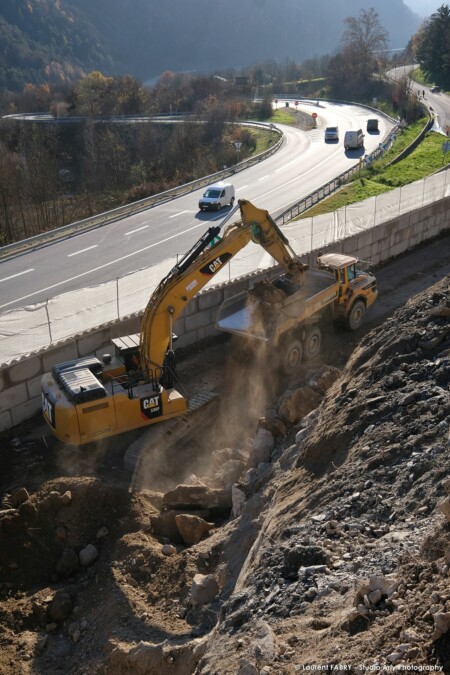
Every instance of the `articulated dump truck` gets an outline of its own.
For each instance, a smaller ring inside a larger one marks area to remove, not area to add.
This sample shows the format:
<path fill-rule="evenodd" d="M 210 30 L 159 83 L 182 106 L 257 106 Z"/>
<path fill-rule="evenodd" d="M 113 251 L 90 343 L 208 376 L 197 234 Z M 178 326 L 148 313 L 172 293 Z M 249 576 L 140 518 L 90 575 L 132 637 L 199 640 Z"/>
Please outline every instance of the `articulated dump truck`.
<path fill-rule="evenodd" d="M 253 288 L 228 298 L 220 307 L 216 325 L 221 330 L 245 338 L 247 348 L 258 341 L 264 343 L 276 357 L 275 362 L 288 374 L 294 373 L 303 360 L 309 360 L 319 353 L 321 345 L 321 328 L 327 322 L 333 321 L 350 330 L 357 330 L 363 322 L 367 308 L 373 304 L 377 297 L 377 286 L 375 277 L 369 271 L 365 271 L 356 257 L 332 253 L 319 256 L 317 260 L 318 267 L 313 269 L 305 267 L 291 276 L 284 273 L 272 280 L 265 279 L 255 284 Z"/>

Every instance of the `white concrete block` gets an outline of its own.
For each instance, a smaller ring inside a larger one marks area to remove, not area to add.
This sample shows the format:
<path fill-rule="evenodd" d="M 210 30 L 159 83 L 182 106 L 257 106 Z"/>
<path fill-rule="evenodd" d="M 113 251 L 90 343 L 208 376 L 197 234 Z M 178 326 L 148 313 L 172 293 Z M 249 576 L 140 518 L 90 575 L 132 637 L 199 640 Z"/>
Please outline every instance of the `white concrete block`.
<path fill-rule="evenodd" d="M 26 402 L 12 408 L 11 411 L 12 426 L 14 427 L 31 418 L 40 414 L 41 410 L 41 397 L 39 396 L 27 401 Z"/>
<path fill-rule="evenodd" d="M 9 410 L 15 406 L 23 403 L 28 400 L 28 395 L 27 388 L 25 383 L 21 383 L 7 389 L 0 393 L 0 412 L 3 412 Z"/>
<path fill-rule="evenodd" d="M 43 373 L 42 359 L 38 356 L 34 356 L 26 359 L 12 366 L 8 370 L 8 374 L 11 384 L 14 384 L 26 381 L 34 377 L 39 374 Z"/>
<path fill-rule="evenodd" d="M 211 292 L 202 293 L 198 298 L 198 305 L 199 311 L 201 311 L 215 307 L 218 307 L 221 303 L 223 299 L 223 294 L 222 289 Z"/>
<path fill-rule="evenodd" d="M 206 326 L 213 323 L 212 314 L 211 310 L 208 310 L 191 317 L 186 317 L 185 323 L 186 333 Z"/>
<path fill-rule="evenodd" d="M 0 432 L 4 431 L 8 429 L 11 429 L 13 425 L 12 422 L 11 414 L 9 411 L 5 411 L 7 412 L 0 413 Z"/>
<path fill-rule="evenodd" d="M 77 338 L 78 352 L 79 356 L 84 356 L 92 354 L 104 344 L 104 342 L 108 340 L 109 336 L 109 329 L 102 329 L 91 334 Z"/>
<path fill-rule="evenodd" d="M 27 381 L 28 400 L 41 395 L 41 383 L 42 375 L 39 375 Z"/>
<path fill-rule="evenodd" d="M 109 328 L 111 338 L 119 337 L 127 335 L 135 334 L 140 332 L 140 317 L 134 317 L 121 321 L 119 321 Z"/>
<path fill-rule="evenodd" d="M 186 304 L 183 309 L 180 316 L 185 317 L 190 316 L 197 313 L 198 311 L 198 297 L 193 297 L 190 302 L 186 303 Z"/>
<path fill-rule="evenodd" d="M 197 333 L 198 337 L 198 340 L 200 340 L 211 337 L 222 336 L 224 335 L 223 332 L 216 329 L 214 325 L 210 325 L 203 328 L 200 328 Z"/>
<path fill-rule="evenodd" d="M 54 365 L 78 358 L 77 344 L 75 340 L 71 340 L 71 341 L 61 346 L 50 348 L 42 355 L 43 367 L 44 372 L 48 372 L 52 367 Z"/>

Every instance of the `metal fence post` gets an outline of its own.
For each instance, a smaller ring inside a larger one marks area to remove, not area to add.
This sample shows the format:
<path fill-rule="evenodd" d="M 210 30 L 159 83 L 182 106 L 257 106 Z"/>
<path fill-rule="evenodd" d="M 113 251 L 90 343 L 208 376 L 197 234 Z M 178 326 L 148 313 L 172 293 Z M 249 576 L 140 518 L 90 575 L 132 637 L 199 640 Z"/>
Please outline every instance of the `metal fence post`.
<path fill-rule="evenodd" d="M 45 303 L 46 314 L 47 316 L 48 328 L 50 344 L 52 344 L 52 338 L 51 325 L 48 308 L 48 298 Z"/>

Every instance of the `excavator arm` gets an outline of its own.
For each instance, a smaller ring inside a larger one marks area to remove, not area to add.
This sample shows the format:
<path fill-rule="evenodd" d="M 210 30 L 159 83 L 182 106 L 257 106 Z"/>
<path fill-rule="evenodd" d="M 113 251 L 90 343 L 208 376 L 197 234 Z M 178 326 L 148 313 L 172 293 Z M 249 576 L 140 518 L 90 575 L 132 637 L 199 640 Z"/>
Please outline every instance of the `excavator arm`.
<path fill-rule="evenodd" d="M 142 371 L 163 372 L 164 368 L 171 369 L 173 325 L 189 302 L 233 257 L 251 241 L 261 245 L 284 269 L 287 275 L 292 276 L 308 268 L 297 257 L 290 247 L 288 241 L 267 211 L 258 208 L 248 201 L 239 199 L 238 205 L 242 220 L 227 226 L 220 237 L 221 230 L 234 211 L 219 226 L 211 227 L 172 269 L 155 290 L 146 307 L 141 324 L 140 353 Z"/>

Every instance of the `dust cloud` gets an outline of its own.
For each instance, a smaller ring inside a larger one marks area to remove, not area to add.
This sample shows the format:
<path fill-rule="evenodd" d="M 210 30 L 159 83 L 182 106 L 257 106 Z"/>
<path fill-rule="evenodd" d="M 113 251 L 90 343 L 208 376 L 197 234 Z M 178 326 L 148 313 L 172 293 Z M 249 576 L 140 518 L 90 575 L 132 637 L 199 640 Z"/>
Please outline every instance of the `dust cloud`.
<path fill-rule="evenodd" d="M 226 365 L 224 379 L 221 383 L 221 397 L 205 412 L 201 411 L 201 422 L 191 434 L 190 430 L 178 441 L 176 428 L 171 432 L 157 429 L 157 424 L 148 435 L 142 458 L 133 479 L 133 485 L 137 488 L 164 492 L 173 489 L 176 485 L 198 479 L 209 483 L 218 469 L 214 451 L 229 448 L 245 450 L 249 448 L 256 433 L 258 420 L 263 415 L 268 403 L 272 400 L 279 385 L 278 379 L 274 374 L 274 363 L 264 342 L 257 340 L 248 341 L 234 336 L 223 350 Z M 179 426 L 187 423 L 179 419 L 173 422 Z"/>

